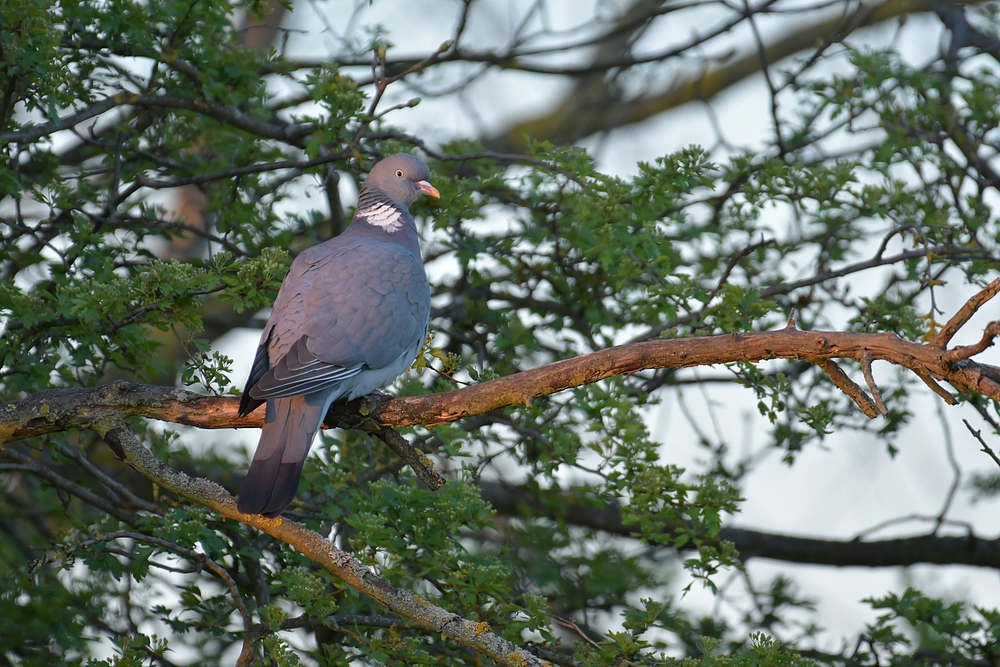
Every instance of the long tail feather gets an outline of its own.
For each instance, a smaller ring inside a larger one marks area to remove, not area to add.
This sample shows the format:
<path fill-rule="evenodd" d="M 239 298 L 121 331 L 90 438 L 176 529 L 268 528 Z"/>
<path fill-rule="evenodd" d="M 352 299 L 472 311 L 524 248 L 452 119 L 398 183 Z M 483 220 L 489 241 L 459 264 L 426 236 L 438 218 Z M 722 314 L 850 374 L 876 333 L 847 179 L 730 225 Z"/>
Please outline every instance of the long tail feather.
<path fill-rule="evenodd" d="M 265 421 L 261 437 L 238 500 L 238 508 L 241 512 L 275 517 L 282 513 L 293 500 L 298 486 L 305 460 L 314 437 L 329 406 L 328 402 L 314 396 L 267 400 Z"/>

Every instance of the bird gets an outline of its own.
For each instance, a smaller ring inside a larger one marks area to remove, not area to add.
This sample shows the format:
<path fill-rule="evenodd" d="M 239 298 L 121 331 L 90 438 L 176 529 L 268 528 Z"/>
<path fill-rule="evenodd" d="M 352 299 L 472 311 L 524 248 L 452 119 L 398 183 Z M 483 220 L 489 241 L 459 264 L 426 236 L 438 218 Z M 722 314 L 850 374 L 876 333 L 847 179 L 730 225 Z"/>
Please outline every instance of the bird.
<path fill-rule="evenodd" d="M 408 208 L 424 194 L 438 199 L 441 193 L 429 182 L 430 168 L 416 156 L 400 152 L 376 163 L 363 182 L 351 224 L 338 236 L 304 250 L 295 259 L 281 285 L 261 338 L 239 405 L 239 416 L 247 416 L 262 404 L 266 405 L 262 433 L 236 505 L 242 513 L 278 517 L 294 500 L 309 447 L 334 401 L 348 401 L 384 388 L 411 366 L 427 336 L 430 308 L 430 290 L 421 255 L 417 228 Z"/>

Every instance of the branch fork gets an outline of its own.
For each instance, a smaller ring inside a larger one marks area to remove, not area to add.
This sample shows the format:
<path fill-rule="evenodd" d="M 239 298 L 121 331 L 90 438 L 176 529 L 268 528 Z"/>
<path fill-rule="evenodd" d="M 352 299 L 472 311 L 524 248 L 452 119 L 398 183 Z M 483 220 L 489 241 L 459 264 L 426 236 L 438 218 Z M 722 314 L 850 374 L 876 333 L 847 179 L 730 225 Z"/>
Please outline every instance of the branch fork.
<path fill-rule="evenodd" d="M 989 348 L 1000 334 L 1000 321 L 992 321 L 985 327 L 981 340 L 975 344 L 948 349 L 947 345 L 957 333 L 981 307 L 1000 292 L 1000 279 L 995 279 L 963 305 L 926 347 L 939 351 L 940 365 L 950 370 L 963 370 L 957 362 L 965 361 Z M 873 420 L 878 414 L 888 418 L 888 412 L 872 373 L 872 354 L 864 348 L 856 358 L 860 362 L 864 378 L 871 393 L 870 398 L 859 385 L 852 381 L 836 363 L 829 359 L 821 359 L 813 362 L 827 374 L 838 388 L 851 398 L 863 413 Z M 909 368 L 933 391 L 950 405 L 955 405 L 959 402 L 952 394 L 938 383 L 937 379 L 950 379 L 945 372 L 937 378 L 929 366 L 900 364 Z M 982 391 L 996 400 L 1000 400 L 996 393 L 1000 376 L 992 367 L 973 364 L 982 375 L 980 384 L 992 385 L 992 391 Z M 790 315 L 789 326 L 794 322 Z"/>

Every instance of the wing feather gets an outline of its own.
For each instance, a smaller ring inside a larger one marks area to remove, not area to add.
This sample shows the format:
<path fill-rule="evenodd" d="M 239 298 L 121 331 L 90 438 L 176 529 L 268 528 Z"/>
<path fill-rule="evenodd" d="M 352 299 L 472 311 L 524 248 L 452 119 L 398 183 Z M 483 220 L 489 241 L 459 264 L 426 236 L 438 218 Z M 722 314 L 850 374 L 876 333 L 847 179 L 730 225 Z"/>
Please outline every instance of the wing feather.
<path fill-rule="evenodd" d="M 382 387 L 406 369 L 422 343 L 429 312 L 429 290 L 421 259 L 404 247 L 363 237 L 346 240 L 342 236 L 309 249 L 298 256 L 283 284 L 268 323 L 271 328 L 267 353 L 259 367 L 255 359 L 255 382 L 244 392 L 247 402 L 311 394 L 317 392 L 333 392 L 335 400 L 347 393 L 366 392 Z"/>
<path fill-rule="evenodd" d="M 247 416 L 265 401 L 252 398 L 251 393 L 255 386 L 264 376 L 270 368 L 269 347 L 273 333 L 273 328 L 268 330 L 258 346 L 252 366 L 240 400 L 238 412 L 239 416 Z"/>
<path fill-rule="evenodd" d="M 342 366 L 325 362 L 312 355 L 308 348 L 308 336 L 302 336 L 282 359 L 263 375 L 251 391 L 252 398 L 258 400 L 293 397 L 323 391 L 361 372 L 363 365 L 359 363 L 348 366 Z"/>

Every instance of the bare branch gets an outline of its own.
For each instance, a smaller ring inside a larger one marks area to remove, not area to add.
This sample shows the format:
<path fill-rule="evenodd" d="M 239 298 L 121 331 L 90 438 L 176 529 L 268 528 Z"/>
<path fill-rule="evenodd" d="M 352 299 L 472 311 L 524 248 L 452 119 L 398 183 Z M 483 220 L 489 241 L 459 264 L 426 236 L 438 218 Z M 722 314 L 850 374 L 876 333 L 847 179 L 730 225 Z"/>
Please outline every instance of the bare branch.
<path fill-rule="evenodd" d="M 1000 466 L 1000 456 L 986 443 L 981 434 L 981 431 L 973 428 L 966 418 L 963 421 L 970 432 L 979 442 L 982 446 L 981 451 L 989 455 L 998 466 Z"/>
<path fill-rule="evenodd" d="M 879 413 L 884 417 L 888 417 L 889 414 L 873 376 L 871 365 L 871 356 L 864 350 L 860 356 L 860 361 L 864 377 L 874 400 L 875 405 Z"/>
<path fill-rule="evenodd" d="M 947 345 L 962 326 L 978 311 L 981 306 L 990 300 L 1000 292 L 1000 278 L 996 278 L 981 291 L 967 301 L 938 333 L 933 342 L 943 348 Z"/>
<path fill-rule="evenodd" d="M 928 387 L 942 398 L 950 405 L 956 405 L 958 402 L 951 393 L 945 389 L 924 369 L 919 369 L 912 369 L 915 373 Z"/>
<path fill-rule="evenodd" d="M 974 345 L 964 346 L 958 346 L 946 352 L 943 357 L 944 361 L 949 363 L 970 357 L 979 354 L 992 346 L 995 338 L 1000 335 L 1000 321 L 992 321 L 986 327 L 980 341 Z M 996 283 L 1000 284 L 1000 280 L 997 280 Z"/>
<path fill-rule="evenodd" d="M 854 401 L 859 408 L 870 420 L 878 416 L 879 410 L 877 406 L 861 387 L 852 381 L 837 364 L 829 360 L 820 360 L 815 364 L 823 370 L 840 390 Z"/>

